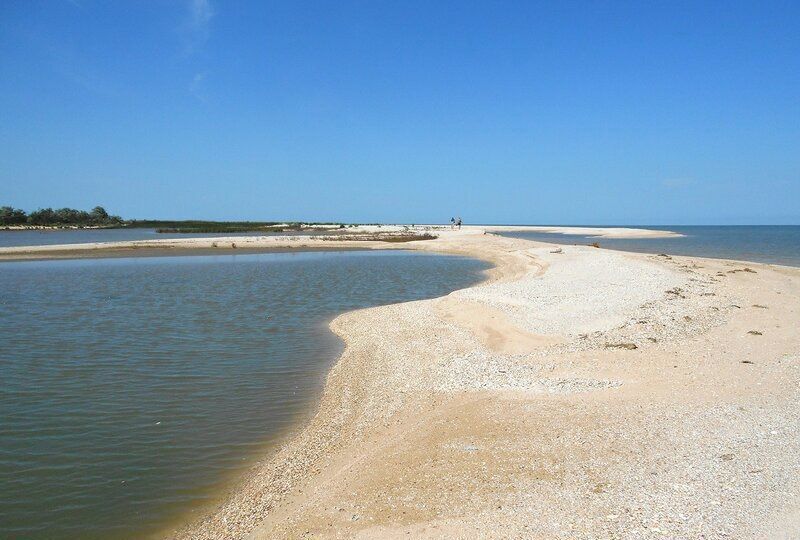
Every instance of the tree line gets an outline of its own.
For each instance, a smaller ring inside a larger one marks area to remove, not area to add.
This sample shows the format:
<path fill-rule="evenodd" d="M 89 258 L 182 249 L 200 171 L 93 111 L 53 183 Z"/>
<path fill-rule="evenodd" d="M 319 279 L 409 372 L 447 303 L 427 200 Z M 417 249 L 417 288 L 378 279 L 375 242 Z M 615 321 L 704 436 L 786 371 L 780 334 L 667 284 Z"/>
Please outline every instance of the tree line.
<path fill-rule="evenodd" d="M 88 212 L 69 208 L 54 209 L 50 208 L 40 209 L 27 213 L 23 210 L 4 205 L 0 210 L 0 226 L 24 225 L 41 226 L 109 226 L 120 225 L 124 222 L 119 216 L 109 215 L 103 207 L 97 206 Z"/>

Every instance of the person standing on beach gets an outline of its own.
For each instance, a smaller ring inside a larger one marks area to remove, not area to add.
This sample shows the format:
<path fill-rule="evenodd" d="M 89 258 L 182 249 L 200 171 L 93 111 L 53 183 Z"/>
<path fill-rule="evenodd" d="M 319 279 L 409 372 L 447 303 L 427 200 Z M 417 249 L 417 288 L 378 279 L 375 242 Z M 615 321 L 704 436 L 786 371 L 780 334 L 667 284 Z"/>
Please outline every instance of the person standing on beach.
<path fill-rule="evenodd" d="M 451 225 L 451 229 L 454 229 L 456 221 L 454 217 L 451 217 L 450 221 Z"/>
<path fill-rule="evenodd" d="M 459 215 L 456 220 L 456 224 L 459 230 L 461 229 L 462 221 L 461 217 Z"/>

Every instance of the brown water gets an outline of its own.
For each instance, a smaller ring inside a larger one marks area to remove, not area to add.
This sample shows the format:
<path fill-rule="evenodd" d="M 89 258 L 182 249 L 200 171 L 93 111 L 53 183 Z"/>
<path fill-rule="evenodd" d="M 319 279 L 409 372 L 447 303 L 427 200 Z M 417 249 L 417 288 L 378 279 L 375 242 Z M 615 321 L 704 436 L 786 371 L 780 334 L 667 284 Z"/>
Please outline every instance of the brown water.
<path fill-rule="evenodd" d="M 251 466 L 254 458 L 307 414 L 319 392 L 326 371 L 341 352 L 341 344 L 326 325 L 338 313 L 356 308 L 439 296 L 479 281 L 487 264 L 464 258 L 410 252 L 363 252 L 271 254 L 0 263 L 0 467 L 0 538 L 141 538 L 217 494 L 222 481 Z"/>

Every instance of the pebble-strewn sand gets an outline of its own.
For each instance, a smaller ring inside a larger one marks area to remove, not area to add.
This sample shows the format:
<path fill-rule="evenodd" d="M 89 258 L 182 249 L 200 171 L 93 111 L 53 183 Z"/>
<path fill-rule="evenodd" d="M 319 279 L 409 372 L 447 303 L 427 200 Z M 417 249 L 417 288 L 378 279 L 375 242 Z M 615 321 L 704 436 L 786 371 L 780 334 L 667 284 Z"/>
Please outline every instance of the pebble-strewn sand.
<path fill-rule="evenodd" d="M 170 534 L 177 538 L 794 538 L 800 535 L 800 269 L 706 259 L 621 253 L 586 247 L 565 246 L 556 254 L 554 246 L 467 231 L 441 231 L 439 239 L 402 247 L 467 254 L 495 262 L 489 281 L 443 298 L 361 310 L 341 315 L 330 326 L 348 345 L 330 374 L 314 420 L 270 459 L 257 466 L 247 480 L 207 518 Z"/>
<path fill-rule="evenodd" d="M 340 315 L 330 325 L 348 346 L 331 371 L 316 416 L 276 453 L 257 467 L 227 499 L 204 518 L 167 535 L 183 538 L 799 538 L 800 528 L 800 269 L 730 261 L 624 253 L 579 246 L 557 246 L 495 236 L 473 227 L 457 231 L 437 228 L 438 240 L 396 244 L 277 238 L 231 239 L 245 248 L 404 248 L 457 253 L 489 259 L 496 265 L 485 283 L 442 298 L 367 309 Z M 165 251 L 227 249 L 222 239 L 162 241 Z M 97 253 L 61 245 L 43 256 L 93 256 Z M 121 255 L 153 246 L 98 247 L 102 254 Z M 41 257 L 44 251 L 19 250 L 0 253 L 0 258 Z"/>

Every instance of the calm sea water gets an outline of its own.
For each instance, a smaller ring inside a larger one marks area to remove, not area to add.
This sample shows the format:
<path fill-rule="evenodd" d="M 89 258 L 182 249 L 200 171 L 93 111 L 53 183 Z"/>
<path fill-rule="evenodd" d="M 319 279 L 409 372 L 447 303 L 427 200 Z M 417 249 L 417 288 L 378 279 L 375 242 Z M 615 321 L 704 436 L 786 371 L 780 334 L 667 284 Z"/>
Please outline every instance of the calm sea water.
<path fill-rule="evenodd" d="M 342 345 L 326 326 L 331 318 L 344 310 L 442 295 L 480 280 L 486 264 L 466 258 L 397 252 L 306 253 L 0 263 L 0 538 L 142 538 L 217 494 L 222 483 L 244 470 L 279 437 L 309 414 L 331 362 L 340 354 Z"/>
<path fill-rule="evenodd" d="M 553 233 L 519 232 L 506 232 L 501 234 L 507 236 L 564 244 L 585 244 L 597 242 L 603 247 L 628 251 L 732 259 L 795 266 L 800 266 L 800 226 L 662 226 L 656 227 L 634 226 L 640 228 L 668 230 L 681 233 L 685 237 L 648 239 L 623 239 L 601 238 L 578 235 L 565 235 Z"/>
<path fill-rule="evenodd" d="M 219 233 L 157 233 L 155 229 L 135 228 L 128 229 L 76 229 L 54 230 L 0 230 L 0 247 L 7 247 L 37 245 L 49 245 L 83 243 L 128 241 L 200 237 L 266 236 L 277 235 L 318 234 L 320 233 L 297 232 L 293 231 L 278 233 L 253 232 Z M 333 233 L 338 231 L 333 229 Z"/>

